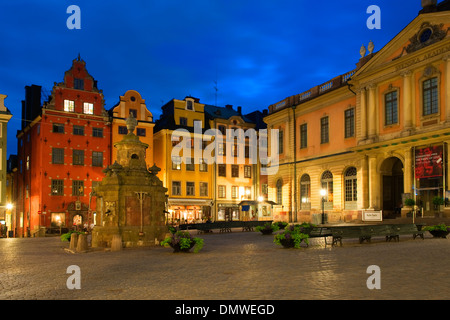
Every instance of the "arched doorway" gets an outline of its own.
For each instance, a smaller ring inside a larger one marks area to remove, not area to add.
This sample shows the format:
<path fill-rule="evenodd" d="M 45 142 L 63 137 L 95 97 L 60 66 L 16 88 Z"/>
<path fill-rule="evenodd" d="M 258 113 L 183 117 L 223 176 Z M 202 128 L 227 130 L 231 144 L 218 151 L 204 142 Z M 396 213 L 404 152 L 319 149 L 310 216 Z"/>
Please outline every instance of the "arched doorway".
<path fill-rule="evenodd" d="M 404 176 L 403 169 L 404 169 L 402 161 L 396 157 L 389 157 L 383 161 L 380 169 L 382 186 L 382 209 L 384 218 L 395 218 L 401 216 L 402 198 L 402 194 L 404 191 Z"/>

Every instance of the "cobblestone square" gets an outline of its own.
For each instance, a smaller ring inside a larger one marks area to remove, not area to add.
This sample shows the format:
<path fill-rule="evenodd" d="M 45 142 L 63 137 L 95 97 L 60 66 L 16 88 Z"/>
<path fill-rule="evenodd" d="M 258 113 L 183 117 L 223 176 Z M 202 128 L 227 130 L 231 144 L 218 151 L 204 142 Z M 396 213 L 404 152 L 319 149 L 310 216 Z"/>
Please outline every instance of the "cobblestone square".
<path fill-rule="evenodd" d="M 0 299 L 7 300 L 37 299 L 42 300 L 112 300 L 179 300 L 183 299 L 206 300 L 234 300 L 243 299 L 281 300 L 402 299 L 441 300 L 450 298 L 450 281 L 448 275 L 448 267 L 450 263 L 450 240 L 433 238 L 427 232 L 424 240 L 401 237 L 399 242 L 386 242 L 380 238 L 363 244 L 350 240 L 344 241 L 343 247 L 331 247 L 319 239 L 312 239 L 309 248 L 285 249 L 273 243 L 273 236 L 264 236 L 256 232 L 242 232 L 234 229 L 232 233 L 223 234 L 217 233 L 200 235 L 205 241 L 205 247 L 198 253 L 172 253 L 172 249 L 160 247 L 127 249 L 117 252 L 102 251 L 74 254 L 63 249 L 70 246 L 57 237 L 37 238 L 16 238 L 0 239 L 0 259 L 2 266 L 0 277 Z M 381 273 L 381 289 L 368 290 L 366 283 L 368 277 L 367 268 L 372 265 L 379 265 Z M 79 266 L 81 274 L 81 289 L 67 289 L 66 281 L 71 274 L 66 273 L 70 265 Z"/>

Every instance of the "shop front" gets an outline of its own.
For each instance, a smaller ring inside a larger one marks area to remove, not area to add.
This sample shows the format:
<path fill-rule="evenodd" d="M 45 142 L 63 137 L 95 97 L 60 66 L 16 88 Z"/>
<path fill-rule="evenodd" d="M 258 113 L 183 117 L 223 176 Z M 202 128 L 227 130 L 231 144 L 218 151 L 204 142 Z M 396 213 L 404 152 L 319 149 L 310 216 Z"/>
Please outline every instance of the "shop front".
<path fill-rule="evenodd" d="M 198 223 L 203 222 L 211 218 L 211 200 L 185 199 L 172 199 L 168 198 L 168 209 L 166 215 L 166 223 L 172 225 L 176 225 L 188 223 Z"/>
<path fill-rule="evenodd" d="M 273 205 L 276 205 L 276 203 L 272 201 L 265 200 L 261 201 L 243 201 L 239 203 L 242 213 L 242 220 L 246 221 L 257 220 L 273 220 L 272 209 Z"/>
<path fill-rule="evenodd" d="M 446 184 L 447 168 L 447 161 L 445 157 L 447 150 L 446 144 L 440 144 L 436 145 L 432 145 L 419 147 L 414 147 L 414 158 L 415 162 L 414 166 L 415 184 L 414 188 L 415 192 L 416 204 L 419 210 L 419 214 L 423 217 L 430 216 L 434 216 L 438 217 L 442 215 L 445 202 L 448 193 Z"/>

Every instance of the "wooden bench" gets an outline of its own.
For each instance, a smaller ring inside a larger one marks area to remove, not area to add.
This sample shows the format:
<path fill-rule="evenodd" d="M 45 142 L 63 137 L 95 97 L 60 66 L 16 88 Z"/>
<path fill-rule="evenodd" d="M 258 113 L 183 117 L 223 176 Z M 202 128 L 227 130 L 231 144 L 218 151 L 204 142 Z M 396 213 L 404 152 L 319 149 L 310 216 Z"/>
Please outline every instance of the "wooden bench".
<path fill-rule="evenodd" d="M 380 236 L 384 237 L 389 234 L 391 234 L 391 228 L 387 225 L 367 225 L 363 226 L 353 226 L 331 227 L 332 238 L 333 236 L 332 245 L 334 246 L 339 242 L 342 247 L 342 238 L 358 238 L 360 243 L 367 242 L 371 242 L 371 238 L 376 236 Z"/>
<path fill-rule="evenodd" d="M 342 238 L 359 238 L 359 243 L 363 243 L 364 241 L 371 242 L 371 237 L 385 237 L 386 241 L 394 240 L 399 241 L 399 236 L 411 234 L 414 239 L 419 236 L 424 239 L 422 231 L 414 224 L 399 224 L 387 225 L 382 224 L 378 225 L 352 226 L 332 227 L 331 231 L 333 238 L 332 246 L 339 242 L 342 247 Z"/>
<path fill-rule="evenodd" d="M 187 229 L 197 229 L 199 233 L 208 233 L 215 229 L 219 229 L 219 233 L 223 233 L 232 232 L 231 229 L 234 228 L 242 228 L 242 231 L 252 231 L 257 226 L 262 226 L 266 223 L 272 223 L 272 221 L 219 221 L 215 222 L 203 223 L 193 224 L 187 225 L 183 225 L 183 228 L 188 225 Z"/>
<path fill-rule="evenodd" d="M 327 245 L 327 237 L 328 237 L 332 236 L 332 232 L 330 228 L 326 227 L 314 227 L 307 233 L 309 237 L 310 238 L 314 238 L 323 237 L 325 241 L 325 245 Z"/>
<path fill-rule="evenodd" d="M 386 241 L 389 241 L 393 239 L 399 242 L 399 236 L 402 235 L 412 235 L 414 240 L 415 239 L 420 236 L 423 240 L 424 238 L 424 231 L 421 230 L 421 225 L 419 228 L 417 225 L 413 224 L 398 224 L 400 225 L 393 224 L 395 225 L 390 225 L 391 233 L 388 235 L 386 235 Z"/>

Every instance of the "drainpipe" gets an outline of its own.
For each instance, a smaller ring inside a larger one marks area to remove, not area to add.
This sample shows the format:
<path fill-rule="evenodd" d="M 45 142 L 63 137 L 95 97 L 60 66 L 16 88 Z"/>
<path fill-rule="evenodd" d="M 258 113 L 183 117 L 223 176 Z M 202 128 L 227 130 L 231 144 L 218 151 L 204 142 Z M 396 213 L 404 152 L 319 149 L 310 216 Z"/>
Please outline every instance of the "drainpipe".
<path fill-rule="evenodd" d="M 294 155 L 294 222 L 297 222 L 297 211 L 298 207 L 297 198 L 297 171 L 296 169 L 297 163 L 296 151 L 297 153 L 296 144 L 296 118 L 295 111 L 296 107 L 295 104 L 292 106 L 293 114 L 294 142 L 294 149 L 293 147 Z"/>

